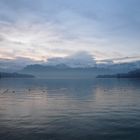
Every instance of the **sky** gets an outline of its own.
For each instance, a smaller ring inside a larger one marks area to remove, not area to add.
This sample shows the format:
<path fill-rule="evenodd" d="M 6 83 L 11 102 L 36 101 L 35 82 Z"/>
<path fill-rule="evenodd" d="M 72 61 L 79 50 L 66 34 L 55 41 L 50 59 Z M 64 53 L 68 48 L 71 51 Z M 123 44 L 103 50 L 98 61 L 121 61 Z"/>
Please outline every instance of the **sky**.
<path fill-rule="evenodd" d="M 57 58 L 64 58 L 75 57 L 81 55 L 80 57 L 85 56 L 82 58 L 89 58 L 88 56 L 97 62 L 104 61 L 108 62 L 113 61 L 127 61 L 140 60 L 140 0 L 0 0 L 0 59 L 15 59 L 22 58 L 29 59 L 35 61 L 46 61 L 51 59 L 55 60 Z"/>

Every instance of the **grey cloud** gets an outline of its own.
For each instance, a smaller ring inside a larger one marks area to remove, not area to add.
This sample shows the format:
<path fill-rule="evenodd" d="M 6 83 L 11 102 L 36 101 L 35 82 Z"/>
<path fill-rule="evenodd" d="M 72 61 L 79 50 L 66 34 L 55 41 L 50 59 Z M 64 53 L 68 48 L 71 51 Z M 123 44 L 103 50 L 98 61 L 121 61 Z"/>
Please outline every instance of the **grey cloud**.
<path fill-rule="evenodd" d="M 17 57 L 13 59 L 0 59 L 0 70 L 13 72 L 16 71 L 20 70 L 26 66 L 26 65 L 35 64 L 40 64 L 44 62 L 40 61 L 35 61 L 31 59 L 23 57 Z"/>
<path fill-rule="evenodd" d="M 6 36 L 0 36 L 1 54 L 2 56 L 2 50 L 5 46 L 5 51 L 9 50 L 13 51 L 13 57 L 19 55 L 23 56 L 25 55 L 29 56 L 32 54 L 38 57 L 44 57 L 47 55 L 53 55 L 53 51 L 60 54 L 65 53 L 66 56 L 73 52 L 69 52 L 69 47 L 74 52 L 79 50 L 93 51 L 96 56 L 96 52 L 92 50 L 100 51 L 103 55 L 102 54 L 96 59 L 105 58 L 120 57 L 117 53 L 112 54 L 113 51 L 124 52 L 121 56 L 132 56 L 136 51 L 139 52 L 139 38 L 140 32 L 139 27 L 140 19 L 139 0 L 98 0 L 82 0 L 78 1 L 72 0 L 31 0 L 0 0 L 0 33 L 2 33 Z M 28 51 L 31 47 L 31 50 L 36 49 L 39 55 L 35 54 L 33 50 L 27 55 Z M 49 47 L 54 49 L 49 51 Z M 107 53 L 109 57 L 104 57 Z M 67 50 L 65 51 L 58 48 L 60 48 Z M 35 48 L 32 44 L 36 44 Z M 3 29 L 4 25 L 6 27 Z"/>
<path fill-rule="evenodd" d="M 132 56 L 128 57 L 124 57 L 116 58 L 101 60 L 98 62 L 107 63 L 109 64 L 110 63 L 114 64 L 112 63 L 116 62 L 124 62 L 136 60 L 140 60 L 140 56 Z"/>
<path fill-rule="evenodd" d="M 91 67 L 96 65 L 96 61 L 93 56 L 88 53 L 89 52 L 82 51 L 80 52 L 78 52 L 66 57 L 60 58 L 61 57 L 52 58 L 48 59 L 48 60 L 47 64 L 50 65 L 65 64 L 71 67 Z"/>

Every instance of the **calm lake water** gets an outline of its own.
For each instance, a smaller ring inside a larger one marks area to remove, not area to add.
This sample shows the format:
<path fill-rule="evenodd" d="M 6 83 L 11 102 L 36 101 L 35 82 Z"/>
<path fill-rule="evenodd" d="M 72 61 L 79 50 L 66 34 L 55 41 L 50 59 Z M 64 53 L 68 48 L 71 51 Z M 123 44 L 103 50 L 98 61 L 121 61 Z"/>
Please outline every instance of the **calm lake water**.
<path fill-rule="evenodd" d="M 132 79 L 107 79 L 65 80 L 57 80 L 35 79 L 4 79 L 0 81 L 0 140 L 139 140 L 140 138 L 140 80 Z"/>

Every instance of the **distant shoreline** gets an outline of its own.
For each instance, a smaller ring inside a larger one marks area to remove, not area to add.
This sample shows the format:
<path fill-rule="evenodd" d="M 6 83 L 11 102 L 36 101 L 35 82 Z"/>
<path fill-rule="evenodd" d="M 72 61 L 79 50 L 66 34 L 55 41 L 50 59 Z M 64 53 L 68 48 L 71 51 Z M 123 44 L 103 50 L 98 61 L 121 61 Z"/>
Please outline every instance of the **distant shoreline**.
<path fill-rule="evenodd" d="M 27 74 L 13 73 L 0 72 L 0 79 L 7 78 L 35 78 L 35 76 L 33 75 Z"/>
<path fill-rule="evenodd" d="M 95 78 L 125 78 L 138 79 L 140 78 L 140 69 L 136 69 L 138 70 L 131 71 L 127 73 L 118 74 L 110 75 L 99 75 Z"/>

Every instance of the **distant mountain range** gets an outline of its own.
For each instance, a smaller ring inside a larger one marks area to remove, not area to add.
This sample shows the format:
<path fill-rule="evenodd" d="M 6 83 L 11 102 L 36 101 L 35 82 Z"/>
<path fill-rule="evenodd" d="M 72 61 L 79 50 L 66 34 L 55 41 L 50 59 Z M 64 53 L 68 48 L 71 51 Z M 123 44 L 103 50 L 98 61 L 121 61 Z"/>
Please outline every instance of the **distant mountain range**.
<path fill-rule="evenodd" d="M 92 61 L 84 61 L 83 63 L 81 62 L 82 60 L 77 61 L 74 59 L 70 58 L 65 60 L 66 59 L 61 59 L 56 61 L 54 58 L 50 60 L 47 62 L 40 61 L 36 62 L 32 60 L 23 58 L 19 58 L 14 60 L 4 59 L 0 59 L 0 70 L 1 72 L 14 73 L 23 73 L 31 75 L 35 75 L 36 77 L 51 78 L 60 78 L 64 77 L 73 78 L 82 78 L 80 77 L 86 78 L 90 78 L 97 77 L 97 75 L 111 75 L 119 73 L 127 73 L 130 71 L 137 70 L 135 69 L 140 69 L 140 61 L 131 62 L 125 63 L 95 63 L 97 62 L 92 63 Z"/>
<path fill-rule="evenodd" d="M 38 76 L 36 77 L 53 78 L 60 78 L 64 77 L 75 78 L 92 78 L 97 76 L 98 75 L 107 75 L 121 73 L 126 73 L 133 70 L 138 69 L 140 66 L 140 61 L 138 62 L 137 62 L 118 64 L 107 65 L 99 64 L 93 67 L 71 67 L 67 65 L 63 64 L 53 65 L 43 65 L 39 64 L 31 65 L 26 66 L 26 67 L 19 71 L 20 73 L 31 74 Z"/>
<path fill-rule="evenodd" d="M 54 78 L 91 78 L 95 77 L 99 74 L 105 73 L 106 74 L 107 74 L 109 70 L 105 68 L 90 67 L 80 68 L 81 67 L 76 68 L 72 68 L 68 66 L 63 64 L 58 64 L 60 65 L 51 66 L 45 65 L 47 66 L 43 65 L 29 65 L 25 67 L 25 68 L 20 71 L 20 73 L 32 74 L 37 76 L 37 77 Z M 111 71 L 110 72 L 111 74 Z"/>
<path fill-rule="evenodd" d="M 114 71 L 109 68 L 96 67 L 82 68 L 73 68 L 69 67 L 66 65 L 62 64 L 54 66 L 47 66 L 36 64 L 34 65 L 29 65 L 24 68 L 19 72 L 21 73 L 14 73 L 0 72 L 0 78 L 34 78 L 36 75 L 36 77 L 47 78 L 82 78 L 95 78 L 93 77 L 102 78 L 140 78 L 140 69 L 135 69 L 137 70 L 130 71 L 126 73 L 125 72 L 121 73 L 114 74 Z M 25 74 L 20 74 L 23 73 Z"/>
<path fill-rule="evenodd" d="M 125 63 L 113 63 L 108 62 L 98 63 L 90 61 L 85 61 L 80 59 L 79 61 L 75 59 L 64 59 L 60 58 L 56 60 L 56 58 L 51 59 L 46 62 L 42 61 L 35 61 L 25 58 L 18 58 L 14 59 L 0 59 L 0 71 L 3 72 L 16 72 L 20 71 L 29 66 L 31 66 L 35 65 L 35 67 L 40 65 L 44 67 L 44 66 L 49 68 L 52 67 L 57 69 L 58 67 L 65 68 L 83 68 L 87 69 L 88 68 L 105 69 L 111 71 L 115 73 L 128 72 L 133 70 L 138 69 L 140 68 L 140 61 L 137 61 Z"/>

